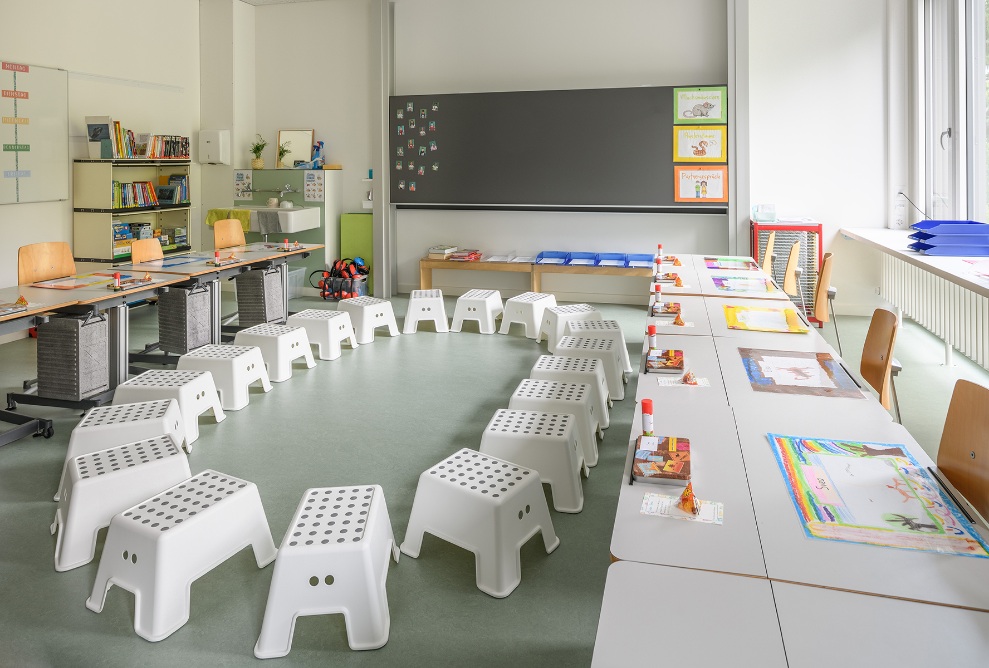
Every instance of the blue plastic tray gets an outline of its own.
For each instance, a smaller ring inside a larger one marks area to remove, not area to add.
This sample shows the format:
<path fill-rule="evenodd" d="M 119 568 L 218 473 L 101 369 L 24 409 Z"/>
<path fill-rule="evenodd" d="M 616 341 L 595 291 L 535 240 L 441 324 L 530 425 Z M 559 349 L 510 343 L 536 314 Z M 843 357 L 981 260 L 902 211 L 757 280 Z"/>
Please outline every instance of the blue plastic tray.
<path fill-rule="evenodd" d="M 627 255 L 624 253 L 600 253 L 596 255 L 596 260 L 595 262 L 597 266 L 604 266 L 627 267 Z"/>
<path fill-rule="evenodd" d="M 536 258 L 536 264 L 566 264 L 569 259 L 569 253 L 561 251 L 543 251 L 538 254 Z"/>
<path fill-rule="evenodd" d="M 652 268 L 654 265 L 654 255 L 650 254 L 628 254 L 626 264 L 627 267 L 639 267 Z"/>
<path fill-rule="evenodd" d="M 589 252 L 571 252 L 565 263 L 567 265 L 596 266 L 596 256 L 597 254 Z"/>
<path fill-rule="evenodd" d="M 964 220 L 925 220 L 911 225 L 912 229 L 933 234 L 974 234 L 970 226 L 984 226 L 988 234 L 989 232 L 989 225 L 976 221 Z"/>
<path fill-rule="evenodd" d="M 954 257 L 989 256 L 989 244 L 985 245 L 934 245 L 922 242 L 915 242 L 908 246 L 910 249 L 921 252 L 929 256 L 949 256 Z"/>

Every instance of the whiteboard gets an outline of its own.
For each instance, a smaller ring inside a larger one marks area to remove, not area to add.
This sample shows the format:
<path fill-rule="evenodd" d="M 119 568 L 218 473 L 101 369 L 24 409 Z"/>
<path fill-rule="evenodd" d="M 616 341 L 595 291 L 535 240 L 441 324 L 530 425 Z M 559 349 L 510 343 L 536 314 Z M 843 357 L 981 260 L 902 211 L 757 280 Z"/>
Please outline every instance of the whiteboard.
<path fill-rule="evenodd" d="M 0 204 L 68 200 L 68 94 L 67 71 L 11 62 L 0 59 L 0 166 Z"/>

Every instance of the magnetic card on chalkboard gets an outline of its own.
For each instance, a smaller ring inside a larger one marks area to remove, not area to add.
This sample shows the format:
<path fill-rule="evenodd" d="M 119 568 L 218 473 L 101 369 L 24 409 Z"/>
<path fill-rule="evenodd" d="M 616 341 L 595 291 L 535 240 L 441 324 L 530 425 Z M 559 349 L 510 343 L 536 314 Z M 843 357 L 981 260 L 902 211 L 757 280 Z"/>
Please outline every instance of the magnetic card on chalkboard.
<path fill-rule="evenodd" d="M 418 152 L 419 156 L 425 156 L 426 154 L 426 148 L 425 146 L 421 146 L 418 148 Z"/>
<path fill-rule="evenodd" d="M 428 126 L 428 130 L 432 132 L 436 130 L 436 125 L 435 121 L 429 121 Z"/>
<path fill-rule="evenodd" d="M 413 161 L 409 161 L 408 164 L 408 169 L 411 171 L 415 169 L 415 165 Z"/>
<path fill-rule="evenodd" d="M 425 171 L 425 167 L 423 166 L 419 166 L 417 170 L 417 174 L 421 176 L 424 175 Z"/>
<path fill-rule="evenodd" d="M 420 117 L 421 119 L 425 119 L 427 116 L 427 111 L 424 107 L 423 109 L 420 109 Z"/>
<path fill-rule="evenodd" d="M 409 182 L 409 190 L 410 192 L 414 192 L 416 189 L 416 183 L 414 182 Z"/>
<path fill-rule="evenodd" d="M 397 128 L 397 132 L 398 136 L 403 136 L 405 133 L 405 126 L 403 125 L 398 125 Z"/>
<path fill-rule="evenodd" d="M 406 110 L 410 112 L 414 111 L 414 103 L 410 101 L 406 103 Z"/>
<path fill-rule="evenodd" d="M 399 157 L 404 157 L 404 147 L 400 146 L 399 145 L 396 149 L 396 156 Z"/>
<path fill-rule="evenodd" d="M 403 166 L 403 162 L 401 160 L 397 160 L 395 164 L 395 169 L 401 171 Z"/>
<path fill-rule="evenodd" d="M 429 144 L 429 151 L 433 151 L 437 150 L 437 145 L 436 141 L 430 141 Z"/>
<path fill-rule="evenodd" d="M 416 122 L 415 118 L 411 118 L 408 122 L 409 127 L 412 129 L 416 128 Z"/>
<path fill-rule="evenodd" d="M 396 113 L 396 118 L 399 119 L 404 119 L 404 112 L 402 109 L 398 109 Z"/>
<path fill-rule="evenodd" d="M 439 107 L 439 105 L 437 102 L 433 102 L 431 106 L 431 110 L 435 112 L 438 111 Z"/>
<path fill-rule="evenodd" d="M 403 180 L 398 181 L 398 186 L 399 190 L 405 190 L 406 186 L 406 182 Z"/>
<path fill-rule="evenodd" d="M 415 140 L 413 139 L 409 139 L 408 142 L 408 148 L 412 149 L 415 148 Z"/>
<path fill-rule="evenodd" d="M 434 162 L 432 165 L 432 171 L 438 171 L 439 169 L 439 164 L 438 162 Z"/>

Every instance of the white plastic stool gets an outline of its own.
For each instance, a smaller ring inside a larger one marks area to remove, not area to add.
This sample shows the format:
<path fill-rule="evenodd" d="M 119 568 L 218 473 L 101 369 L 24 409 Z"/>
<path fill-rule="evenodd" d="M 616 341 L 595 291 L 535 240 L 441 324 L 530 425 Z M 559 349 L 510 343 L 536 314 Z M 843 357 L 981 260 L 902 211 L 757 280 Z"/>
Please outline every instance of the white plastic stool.
<path fill-rule="evenodd" d="M 544 310 L 540 326 L 538 339 L 540 342 L 545 334 L 547 340 L 549 353 L 555 353 L 557 344 L 561 337 L 567 334 L 565 327 L 568 322 L 586 320 L 602 320 L 602 314 L 591 305 L 584 303 L 549 307 Z"/>
<path fill-rule="evenodd" d="M 102 610 L 109 587 L 116 584 L 135 595 L 135 631 L 142 638 L 154 642 L 164 639 L 188 621 L 190 610 L 190 589 L 193 582 L 247 546 L 252 546 L 258 567 L 262 568 L 275 559 L 276 551 L 258 491 L 253 483 L 211 470 L 205 471 L 113 517 L 108 530 L 94 586 L 85 606 L 97 613 Z"/>
<path fill-rule="evenodd" d="M 379 327 L 388 327 L 390 337 L 399 336 L 399 331 L 391 302 L 373 297 L 364 296 L 341 300 L 338 305 L 338 309 L 349 313 L 354 326 L 359 344 L 368 344 L 373 342 L 375 329 Z"/>
<path fill-rule="evenodd" d="M 590 338 L 565 336 L 560 339 L 557 348 L 557 354 L 574 357 L 583 357 L 601 359 L 608 386 L 609 398 L 613 400 L 624 400 L 624 390 L 625 376 L 618 350 L 618 346 L 613 339 L 603 338 Z"/>
<path fill-rule="evenodd" d="M 503 314 L 504 308 L 499 290 L 473 289 L 460 296 L 457 301 L 452 324 L 450 331 L 455 332 L 461 332 L 464 320 L 477 320 L 480 333 L 485 334 L 494 334 L 496 330 L 495 319 Z"/>
<path fill-rule="evenodd" d="M 121 404 L 160 399 L 176 399 L 183 419 L 187 451 L 191 453 L 191 444 L 198 439 L 199 433 L 198 416 L 211 409 L 216 422 L 222 422 L 225 417 L 211 373 L 207 371 L 179 370 L 148 370 L 121 384 L 115 390 L 113 404 Z"/>
<path fill-rule="evenodd" d="M 541 355 L 530 371 L 528 378 L 571 383 L 581 383 L 589 385 L 591 389 L 592 400 L 597 409 L 601 429 L 607 429 L 610 425 L 609 409 L 611 402 L 608 396 L 608 388 L 601 360 L 594 358 L 584 358 L 559 355 Z"/>
<path fill-rule="evenodd" d="M 50 532 L 58 532 L 55 551 L 55 570 L 61 572 L 89 563 L 95 554 L 98 530 L 110 524 L 112 517 L 151 495 L 189 478 L 190 472 L 187 456 L 167 435 L 77 456 L 66 465 L 64 486 L 60 490 L 60 500 Z"/>
<path fill-rule="evenodd" d="M 526 292 L 509 299 L 505 302 L 501 326 L 499 333 L 508 334 L 512 323 L 522 323 L 525 328 L 525 337 L 538 340 L 541 321 L 546 308 L 556 306 L 556 300 L 554 295 L 545 293 Z"/>
<path fill-rule="evenodd" d="M 264 391 L 268 392 L 272 389 L 260 347 L 250 346 L 207 344 L 180 356 L 176 369 L 181 370 L 194 370 L 209 371 L 212 375 L 218 391 L 222 408 L 226 410 L 240 410 L 249 404 L 249 386 L 259 380 Z"/>
<path fill-rule="evenodd" d="M 550 484 L 554 507 L 558 512 L 577 513 L 582 510 L 584 499 L 580 478 L 581 470 L 586 476 L 589 472 L 577 442 L 573 415 L 544 413 L 531 411 L 499 409 L 488 424 L 481 438 L 480 452 L 517 464 L 536 471 L 542 483 Z"/>
<path fill-rule="evenodd" d="M 273 323 L 263 323 L 239 331 L 235 336 L 235 345 L 254 346 L 260 348 L 271 382 L 283 382 L 291 378 L 293 373 L 293 363 L 296 359 L 303 358 L 308 368 L 316 367 L 305 328 Z"/>
<path fill-rule="evenodd" d="M 570 414 L 575 417 L 575 431 L 586 465 L 592 467 L 598 463 L 598 451 L 596 435 L 603 435 L 594 405 L 591 399 L 591 387 L 586 384 L 568 383 L 530 379 L 524 379 L 519 384 L 509 401 L 509 408 L 514 409 L 551 413 Z"/>
<path fill-rule="evenodd" d="M 404 323 L 403 334 L 416 334 L 418 322 L 423 321 L 433 321 L 436 333 L 448 333 L 449 329 L 442 292 L 436 288 L 428 290 L 413 290 L 410 295 L 406 317 Z"/>
<path fill-rule="evenodd" d="M 289 316 L 286 325 L 305 328 L 311 345 L 317 345 L 319 358 L 323 360 L 334 360 L 340 358 L 342 354 L 341 343 L 348 340 L 351 350 L 359 346 L 349 313 L 342 311 L 337 311 L 321 309 L 308 309 Z"/>
<path fill-rule="evenodd" d="M 64 467 L 75 457 L 120 445 L 165 435 L 169 437 L 176 446 L 181 447 L 185 439 L 184 424 L 178 403 L 174 398 L 136 403 L 98 406 L 89 410 L 71 433 L 58 489 L 60 493 L 64 480 Z M 57 492 L 53 500 L 60 500 Z"/>
<path fill-rule="evenodd" d="M 520 548 L 537 532 L 541 532 L 547 554 L 559 546 L 559 539 L 555 533 L 538 474 L 523 467 L 468 449 L 462 449 L 420 475 L 407 530 L 400 551 L 413 558 L 419 557 L 424 531 L 474 553 L 477 588 L 498 599 L 508 596 L 521 582 Z"/>
<path fill-rule="evenodd" d="M 582 321 L 571 321 L 566 324 L 565 334 L 569 336 L 591 338 L 609 338 L 615 341 L 624 374 L 629 374 L 633 372 L 624 335 L 617 320 L 584 320 Z"/>
<path fill-rule="evenodd" d="M 390 558 L 399 559 L 399 550 L 395 542 L 382 489 L 375 484 L 356 487 L 318 488 L 306 491 L 281 544 L 275 564 L 261 631 L 254 652 L 258 659 L 286 656 L 291 648 L 296 619 L 300 616 L 342 613 L 345 619 L 349 646 L 355 650 L 377 649 L 388 641 L 390 619 L 385 585 Z"/>

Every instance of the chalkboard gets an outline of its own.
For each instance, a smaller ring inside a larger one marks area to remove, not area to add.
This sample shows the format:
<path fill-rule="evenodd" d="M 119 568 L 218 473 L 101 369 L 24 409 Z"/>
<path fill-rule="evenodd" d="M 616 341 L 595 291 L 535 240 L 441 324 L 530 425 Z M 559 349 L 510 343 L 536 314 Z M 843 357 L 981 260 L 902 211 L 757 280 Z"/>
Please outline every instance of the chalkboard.
<path fill-rule="evenodd" d="M 2 146 L 0 153 L 0 204 L 64 200 L 68 199 L 68 92 L 66 71 L 0 60 L 0 139 Z"/>
<path fill-rule="evenodd" d="M 638 87 L 629 88 L 394 96 L 389 99 L 390 157 L 389 161 L 391 201 L 401 207 L 681 211 L 705 213 L 726 212 L 726 198 L 717 203 L 705 200 L 687 201 L 675 195 L 674 140 L 674 125 L 674 87 Z M 715 166 L 726 179 L 726 166 Z M 725 136 L 725 125 L 717 128 Z"/>

